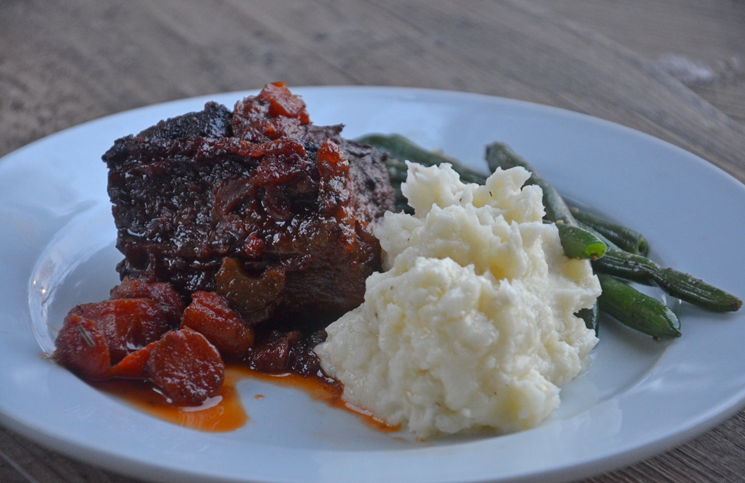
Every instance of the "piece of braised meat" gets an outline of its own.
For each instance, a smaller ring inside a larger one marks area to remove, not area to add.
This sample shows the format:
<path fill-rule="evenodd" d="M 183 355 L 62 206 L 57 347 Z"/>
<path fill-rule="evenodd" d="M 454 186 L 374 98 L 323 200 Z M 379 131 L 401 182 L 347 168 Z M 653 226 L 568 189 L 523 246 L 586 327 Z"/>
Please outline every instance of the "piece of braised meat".
<path fill-rule="evenodd" d="M 363 302 L 365 278 L 380 267 L 380 248 L 371 228 L 394 203 L 383 154 L 340 137 L 342 126 L 313 126 L 302 100 L 279 83 L 266 85 L 259 95 L 239 100 L 233 112 L 215 103 L 207 103 L 204 110 L 163 121 L 135 135 L 119 139 L 103 157 L 109 169 L 108 190 L 118 231 L 117 246 L 126 258 L 117 266 L 120 276 L 141 277 L 169 283 L 185 298 L 198 291 L 215 291 L 225 296 L 250 325 L 271 321 L 309 324 L 309 329 L 330 321 Z"/>

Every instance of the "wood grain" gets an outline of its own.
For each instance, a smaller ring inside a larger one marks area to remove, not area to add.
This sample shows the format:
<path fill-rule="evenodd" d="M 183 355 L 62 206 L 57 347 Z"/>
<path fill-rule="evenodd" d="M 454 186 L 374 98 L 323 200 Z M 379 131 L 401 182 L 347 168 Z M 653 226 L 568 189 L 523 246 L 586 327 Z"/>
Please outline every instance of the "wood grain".
<path fill-rule="evenodd" d="M 709 3 L 695 0 L 636 0 L 620 6 L 609 0 L 471 0 L 464 2 L 397 0 L 355 1 L 314 0 L 305 2 L 224 0 L 207 3 L 194 0 L 172 0 L 119 2 L 0 0 L 0 155 L 65 128 L 112 113 L 164 101 L 219 92 L 260 88 L 264 83 L 283 79 L 290 85 L 387 85 L 436 88 L 496 95 L 561 107 L 607 119 L 657 136 L 703 157 L 745 181 L 745 128 L 738 122 L 744 109 L 741 74 L 707 84 L 687 85 L 669 74 L 658 61 L 661 54 L 677 52 L 710 64 L 743 54 L 744 2 Z M 745 411 L 676 450 L 585 482 L 648 482 L 740 481 L 745 471 Z M 52 483 L 107 482 L 121 483 L 137 481 L 86 465 L 45 449 L 9 431 L 0 428 L 0 481 Z"/>
<path fill-rule="evenodd" d="M 4 483 L 59 483 L 63 482 L 78 483 L 139 483 L 141 480 L 123 476 L 91 466 L 83 464 L 33 443 L 5 429 L 0 428 L 0 479 Z"/>
<path fill-rule="evenodd" d="M 493 94 L 558 106 L 625 124 L 671 142 L 699 155 L 743 180 L 742 154 L 745 150 L 745 129 L 703 100 L 655 64 L 588 29 L 581 28 L 526 1 L 498 3 L 470 1 L 467 8 L 448 2 L 428 2 L 425 9 L 420 2 L 255 2 L 225 1 L 210 10 L 200 3 L 163 1 L 127 4 L 94 3 L 83 8 L 79 3 L 10 2 L 0 25 L 7 34 L 0 68 L 4 122 L 9 130 L 0 144 L 2 154 L 61 128 L 116 111 L 177 98 L 222 91 L 256 88 L 268 81 L 283 79 L 291 85 L 350 84 L 416 86 Z M 61 27 L 48 28 L 50 17 Z"/>
<path fill-rule="evenodd" d="M 730 1 L 704 2 L 697 0 L 628 0 L 621 5 L 611 0 L 534 0 L 535 2 L 577 24 L 596 31 L 653 62 L 682 82 L 697 94 L 727 115 L 741 124 L 745 124 L 745 6 L 744 2 Z"/>

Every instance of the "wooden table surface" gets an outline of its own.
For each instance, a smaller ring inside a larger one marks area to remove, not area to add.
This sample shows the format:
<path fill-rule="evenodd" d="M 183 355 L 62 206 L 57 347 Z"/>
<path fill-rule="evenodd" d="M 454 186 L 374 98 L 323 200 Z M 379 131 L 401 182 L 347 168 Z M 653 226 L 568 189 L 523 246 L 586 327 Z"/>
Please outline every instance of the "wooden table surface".
<path fill-rule="evenodd" d="M 446 2 L 442 1 L 253 1 L 135 0 L 127 2 L 0 0 L 0 156 L 61 129 L 112 113 L 169 100 L 221 92 L 259 88 L 268 81 L 284 80 L 290 85 L 381 85 L 435 88 L 495 95 L 560 107 L 607 119 L 656 136 L 698 155 L 745 182 L 745 2 L 728 0 L 531 0 Z M 679 448 L 585 482 L 660 482 L 745 481 L 745 411 Z M 8 430 L 0 429 L 0 482 L 26 482 L 132 482 L 136 480 L 77 462 L 48 450 Z"/>

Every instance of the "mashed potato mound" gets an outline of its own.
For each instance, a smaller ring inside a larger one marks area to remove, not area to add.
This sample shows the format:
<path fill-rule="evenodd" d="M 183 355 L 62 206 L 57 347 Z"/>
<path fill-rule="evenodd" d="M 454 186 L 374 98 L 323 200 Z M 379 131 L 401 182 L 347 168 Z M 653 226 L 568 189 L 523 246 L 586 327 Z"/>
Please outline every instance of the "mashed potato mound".
<path fill-rule="evenodd" d="M 535 427 L 559 405 L 559 388 L 585 370 L 597 338 L 574 313 L 592 306 L 601 290 L 588 262 L 565 257 L 555 224 L 543 224 L 542 191 L 536 186 L 522 187 L 530 174 L 521 167 L 493 173 L 484 186 L 463 183 L 449 165 L 428 168 L 409 163 L 407 182 L 401 187 L 416 215 L 387 213 L 376 233 L 384 250 L 385 271 L 368 277 L 364 304 L 328 326 L 328 340 L 315 348 L 325 372 L 343 382 L 345 401 L 368 410 L 391 425 L 401 425 L 423 439 L 439 432 L 454 433 L 468 428 L 491 427 L 505 433 Z"/>

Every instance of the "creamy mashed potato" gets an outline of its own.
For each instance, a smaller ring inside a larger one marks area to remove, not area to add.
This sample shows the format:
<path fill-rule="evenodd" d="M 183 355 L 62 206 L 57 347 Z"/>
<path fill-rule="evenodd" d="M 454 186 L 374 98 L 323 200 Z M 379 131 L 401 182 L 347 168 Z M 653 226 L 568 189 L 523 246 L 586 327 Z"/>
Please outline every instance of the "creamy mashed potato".
<path fill-rule="evenodd" d="M 540 187 L 523 186 L 530 174 L 521 167 L 493 173 L 484 186 L 463 183 L 449 165 L 428 168 L 410 163 L 407 182 L 401 187 L 416 215 L 387 213 L 376 233 L 384 250 L 385 271 L 368 277 L 364 304 L 327 327 L 328 340 L 316 348 L 324 370 L 344 384 L 344 398 L 351 404 L 364 408 L 392 425 L 401 425 L 423 439 L 439 432 L 453 433 L 472 427 L 491 427 L 505 433 L 536 426 L 559 405 L 559 388 L 581 373 L 589 363 L 588 355 L 598 339 L 574 313 L 592 306 L 601 289 L 588 261 L 569 259 L 563 253 L 556 226 L 542 223 L 544 212 Z"/>

